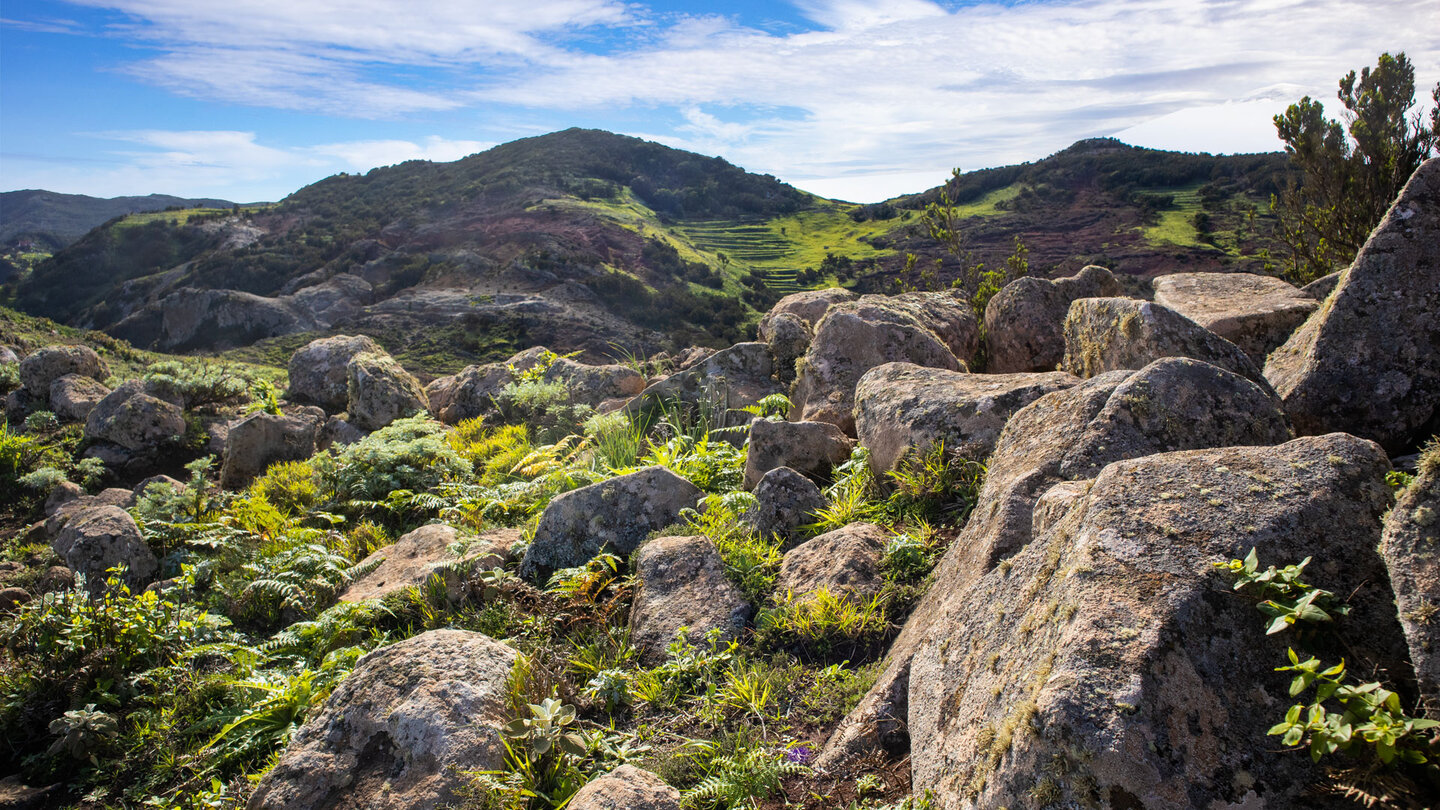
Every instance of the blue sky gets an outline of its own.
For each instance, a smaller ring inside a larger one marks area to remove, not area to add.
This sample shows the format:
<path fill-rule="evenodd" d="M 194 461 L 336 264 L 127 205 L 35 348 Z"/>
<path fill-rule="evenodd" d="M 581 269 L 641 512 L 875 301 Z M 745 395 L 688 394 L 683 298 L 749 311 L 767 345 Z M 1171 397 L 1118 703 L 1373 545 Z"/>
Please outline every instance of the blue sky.
<path fill-rule="evenodd" d="M 715 155 L 824 195 L 866 202 L 935 185 L 955 166 L 971 169 L 1037 159 L 1084 137 L 1115 136 L 1135 144 L 1192 151 L 1245 152 L 1279 149 L 1269 117 L 1305 94 L 1333 102 L 1336 80 L 1387 50 L 1408 52 L 1423 88 L 1440 80 L 1440 0 L 1065 0 L 1018 2 L 807 0 L 715 3 L 591 0 L 5 0 L 0 15 L 0 190 L 39 188 L 101 196 L 160 193 L 251 201 L 276 199 L 324 176 L 417 158 L 451 160 L 508 140 L 575 126 L 603 128 Z"/>

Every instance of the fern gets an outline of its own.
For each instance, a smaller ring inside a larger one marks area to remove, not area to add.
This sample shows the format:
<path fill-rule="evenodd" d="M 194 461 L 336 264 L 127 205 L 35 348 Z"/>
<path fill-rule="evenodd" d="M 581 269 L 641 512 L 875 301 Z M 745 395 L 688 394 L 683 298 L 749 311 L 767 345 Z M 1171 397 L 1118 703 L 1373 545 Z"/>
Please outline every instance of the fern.
<path fill-rule="evenodd" d="M 681 794 L 681 806 L 690 810 L 727 810 L 747 804 L 753 806 L 779 789 L 784 777 L 807 774 L 810 769 L 798 763 L 788 761 L 771 750 L 757 747 L 738 754 L 718 756 L 710 761 L 712 772 L 697 785 Z"/>

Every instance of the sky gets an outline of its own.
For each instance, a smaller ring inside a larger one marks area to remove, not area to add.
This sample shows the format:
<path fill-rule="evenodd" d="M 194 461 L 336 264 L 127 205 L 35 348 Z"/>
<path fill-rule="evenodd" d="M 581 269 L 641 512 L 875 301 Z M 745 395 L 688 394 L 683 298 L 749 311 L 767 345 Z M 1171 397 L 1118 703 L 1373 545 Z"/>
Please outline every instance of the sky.
<path fill-rule="evenodd" d="M 711 155 L 828 197 L 869 202 L 938 185 L 954 166 L 967 170 L 1037 160 L 1085 137 L 1110 136 L 1141 146 L 1211 153 L 1260 152 L 1282 148 L 1269 118 L 1306 94 L 1322 100 L 1334 116 L 1338 77 L 1375 61 L 1381 51 L 1408 53 L 1422 89 L 1440 81 L 1440 0 L 888 0 L 737 0 L 725 3 L 608 0 L 7 0 L 0 7 L 0 190 L 35 188 L 103 196 L 160 193 L 248 202 L 276 199 L 335 172 L 358 172 L 411 159 L 453 160 L 500 143 L 575 126 L 608 129 Z"/>

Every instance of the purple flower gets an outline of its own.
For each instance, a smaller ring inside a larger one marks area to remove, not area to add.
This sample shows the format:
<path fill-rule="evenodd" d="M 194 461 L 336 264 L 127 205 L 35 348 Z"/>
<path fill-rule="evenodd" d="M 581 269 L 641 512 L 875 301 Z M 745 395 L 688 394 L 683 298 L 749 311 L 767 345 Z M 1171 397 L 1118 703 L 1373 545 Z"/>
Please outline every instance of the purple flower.
<path fill-rule="evenodd" d="M 811 747 L 806 744 L 800 744 L 786 749 L 784 757 L 787 762 L 804 765 L 808 763 L 813 757 L 814 753 Z"/>

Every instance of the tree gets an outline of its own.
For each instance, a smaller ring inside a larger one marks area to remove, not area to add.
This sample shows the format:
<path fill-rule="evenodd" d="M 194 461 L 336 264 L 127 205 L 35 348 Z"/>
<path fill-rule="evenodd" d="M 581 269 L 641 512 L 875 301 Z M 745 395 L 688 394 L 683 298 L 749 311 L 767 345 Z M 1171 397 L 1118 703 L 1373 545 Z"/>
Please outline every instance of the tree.
<path fill-rule="evenodd" d="M 1381 54 L 1376 67 L 1348 73 L 1339 83 L 1338 99 L 1345 105 L 1339 120 L 1326 119 L 1322 103 L 1307 96 L 1274 118 L 1277 131 L 1302 178 L 1273 203 L 1279 218 L 1276 235 L 1291 249 L 1285 273 L 1301 284 L 1347 266 L 1415 169 L 1436 150 L 1440 124 L 1440 82 L 1431 94 L 1434 104 L 1427 119 L 1419 112 L 1409 114 L 1415 103 L 1414 69 L 1403 52 L 1397 55 Z"/>

